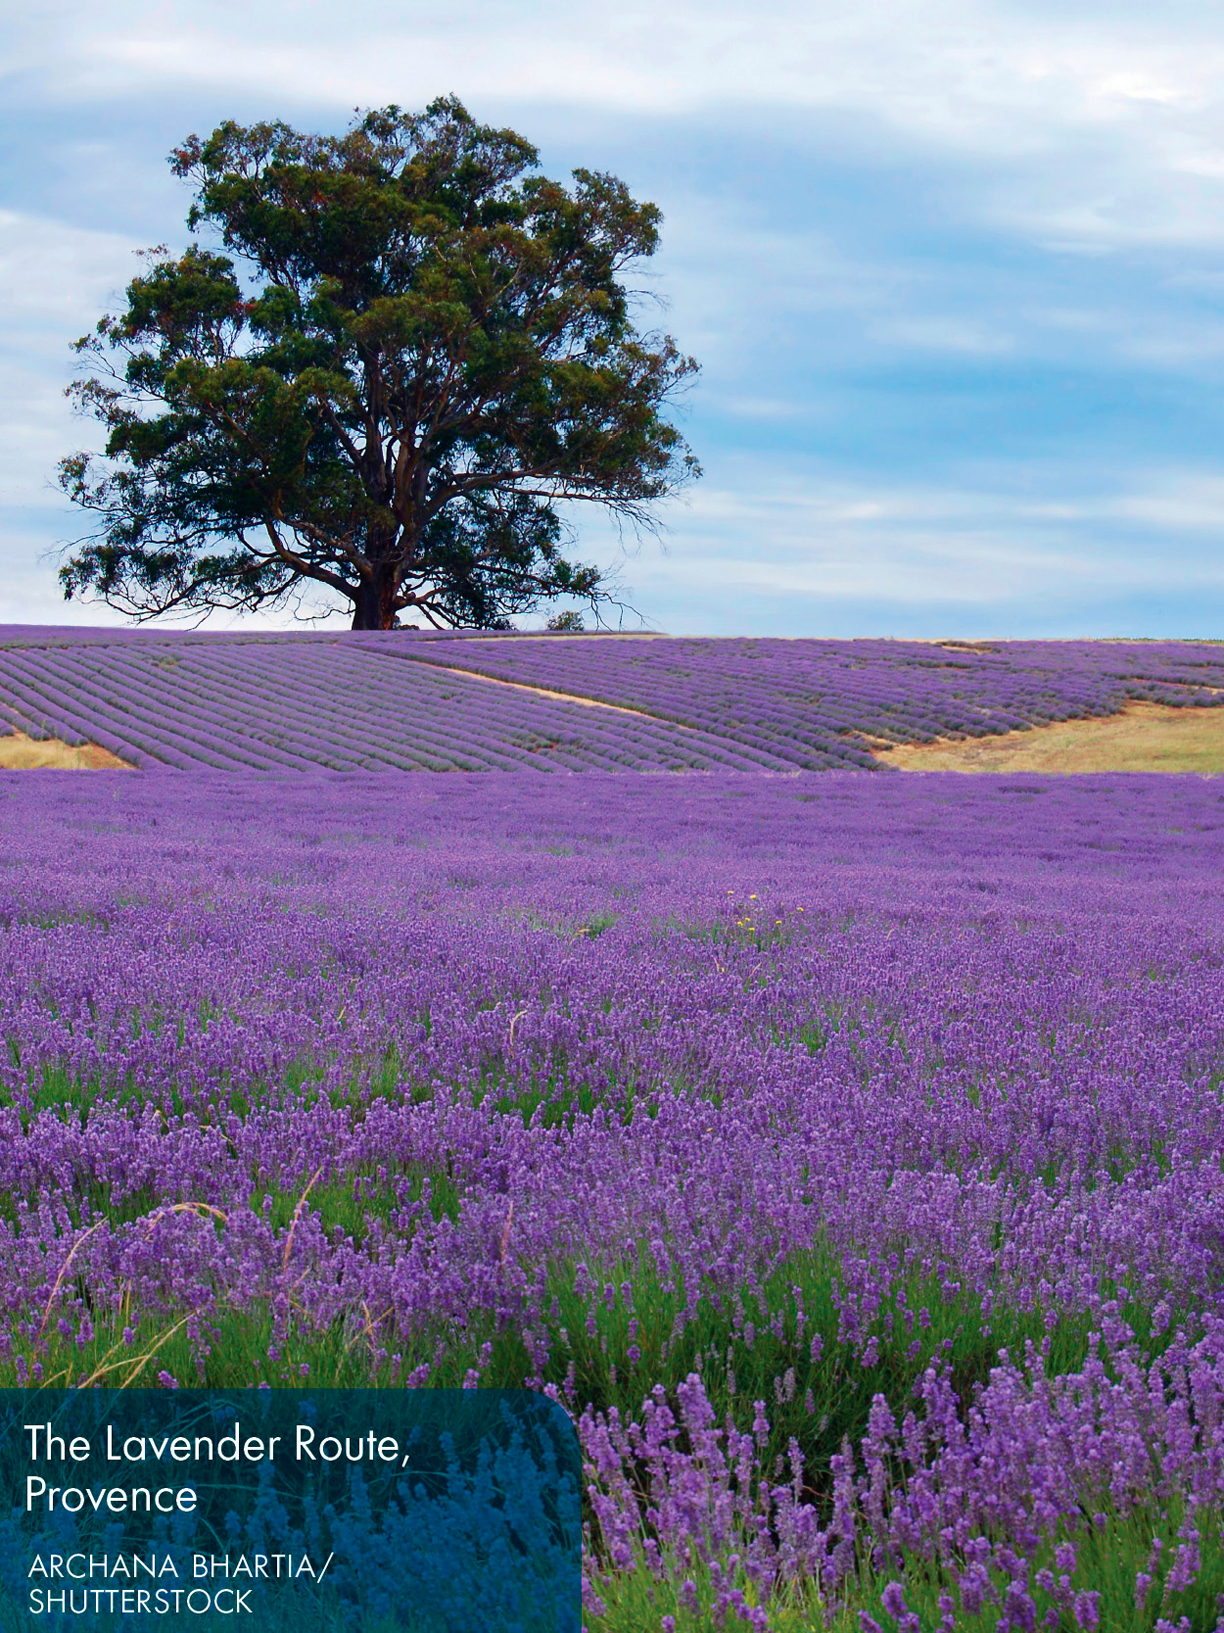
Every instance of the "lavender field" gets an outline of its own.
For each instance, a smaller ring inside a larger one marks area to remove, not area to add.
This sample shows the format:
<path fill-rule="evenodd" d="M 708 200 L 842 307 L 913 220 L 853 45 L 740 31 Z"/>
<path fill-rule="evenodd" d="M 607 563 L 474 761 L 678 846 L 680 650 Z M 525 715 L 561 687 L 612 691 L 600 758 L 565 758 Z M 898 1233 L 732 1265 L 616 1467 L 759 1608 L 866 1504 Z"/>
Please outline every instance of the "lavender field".
<path fill-rule="evenodd" d="M 410 633 L 211 634 L 135 630 L 61 631 L 0 627 L 0 728 L 73 744 L 95 743 L 137 768 L 237 770 L 769 771 L 876 768 L 875 747 L 1012 732 L 1068 719 L 1111 715 L 1137 699 L 1192 708 L 1224 704 L 1224 645 L 1181 642 L 1015 642 L 976 645 L 903 641 L 741 640 Z"/>
<path fill-rule="evenodd" d="M 749 1627 L 785 1630 L 1211 1629 L 1224 1591 L 1224 889 L 1224 785 L 1213 779 L 710 774 L 696 777 L 341 776 L 301 774 L 38 773 L 0 777 L 4 1074 L 0 1120 L 0 1383 L 529 1384 L 564 1401 L 580 1426 L 589 1483 L 586 1623 L 592 1633 Z M 1146 685 L 1190 686 L 1187 671 L 1148 666 Z M 1094 697 L 1133 682 L 1102 671 Z"/>
<path fill-rule="evenodd" d="M 505 770 L 689 770 L 782 768 L 783 761 L 746 752 L 735 743 L 649 717 L 545 697 L 399 658 L 406 637 L 218 637 L 121 631 L 33 644 L 23 631 L 0 641 L 0 715 L 9 728 L 74 744 L 93 741 L 141 769 L 400 771 Z"/>
<path fill-rule="evenodd" d="M 1071 718 L 1113 714 L 1130 701 L 1143 700 L 1181 706 L 1214 706 L 1224 702 L 1224 648 L 1217 644 L 1174 642 L 1039 642 L 974 643 L 867 640 L 468 638 L 457 648 L 431 644 L 418 649 L 421 659 L 498 677 L 581 694 L 704 731 L 768 762 L 813 769 L 871 766 L 870 746 L 1003 733 Z"/>

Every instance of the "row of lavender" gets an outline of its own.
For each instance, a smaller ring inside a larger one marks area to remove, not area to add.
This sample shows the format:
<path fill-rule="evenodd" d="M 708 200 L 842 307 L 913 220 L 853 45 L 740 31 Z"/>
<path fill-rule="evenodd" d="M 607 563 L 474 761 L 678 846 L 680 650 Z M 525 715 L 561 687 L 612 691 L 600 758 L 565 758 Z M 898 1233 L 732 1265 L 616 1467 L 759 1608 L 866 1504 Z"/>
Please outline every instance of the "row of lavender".
<path fill-rule="evenodd" d="M 870 745 L 1007 731 L 1072 717 L 1114 713 L 1132 699 L 1211 706 L 1224 701 L 1224 648 L 1204 643 L 1016 642 L 990 647 L 887 641 L 780 641 L 389 634 L 184 634 L 132 631 L 36 632 L 0 630 L 0 719 L 34 736 L 96 741 L 135 764 L 222 769 L 305 769 L 777 770 L 873 767 Z M 599 709 L 531 693 L 534 687 L 614 705 Z M 516 689 L 491 685 L 475 676 L 511 682 Z"/>
<path fill-rule="evenodd" d="M 0 646 L 0 711 L 12 727 L 34 736 L 97 742 L 136 766 L 205 767 L 224 770 L 585 770 L 595 768 L 631 770 L 761 769 L 782 767 L 782 761 L 664 721 L 547 698 L 415 664 L 392 663 L 371 643 L 286 637 L 246 641 L 127 636 L 124 640 Z"/>
<path fill-rule="evenodd" d="M 808 770 L 873 764 L 868 745 L 999 733 L 1070 718 L 1114 713 L 1134 699 L 1181 705 L 1214 705 L 1224 702 L 1224 646 L 1181 642 L 1013 642 L 976 645 L 881 640 L 571 639 L 516 637 L 465 641 L 460 648 L 388 646 L 386 650 L 628 706 L 711 733 L 750 752 L 778 757 Z"/>
<path fill-rule="evenodd" d="M 1224 1489 L 1224 1003 L 1224 791 L 1212 780 L 1120 777 L 957 785 L 957 778 L 588 778 L 560 801 L 552 779 L 129 778 L 101 773 L 87 781 L 3 779 L 0 898 L 4 1109 L 0 1113 L 0 1376 L 29 1382 L 143 1376 L 224 1382 L 523 1383 L 551 1390 L 580 1420 L 592 1495 L 588 1613 L 594 1629 L 697 1628 L 975 1628 L 1212 1626 L 1224 1572 L 1218 1534 Z"/>

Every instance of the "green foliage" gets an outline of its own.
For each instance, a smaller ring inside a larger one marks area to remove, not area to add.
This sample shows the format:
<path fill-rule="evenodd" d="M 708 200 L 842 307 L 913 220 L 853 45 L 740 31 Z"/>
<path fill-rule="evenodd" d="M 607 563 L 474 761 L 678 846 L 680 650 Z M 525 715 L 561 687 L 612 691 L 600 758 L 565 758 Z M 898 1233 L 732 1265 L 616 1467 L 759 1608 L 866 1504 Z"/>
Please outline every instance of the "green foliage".
<path fill-rule="evenodd" d="M 455 99 L 441 99 L 417 116 L 392 107 L 365 115 L 340 137 L 305 136 L 282 123 L 220 126 L 206 139 L 193 137 L 171 157 L 174 170 L 197 185 L 188 226 L 212 230 L 220 247 L 193 246 L 177 259 L 158 251 L 127 290 L 127 307 L 76 346 L 100 371 L 71 388 L 79 404 L 107 429 L 106 459 L 78 453 L 61 463 L 61 485 L 99 524 L 60 570 L 66 596 L 90 592 L 139 617 L 181 608 L 251 608 L 285 599 L 309 579 L 353 607 L 354 628 L 390 628 L 401 612 L 441 625 L 504 626 L 508 616 L 561 596 L 607 601 L 600 571 L 565 557 L 558 502 L 593 501 L 635 522 L 696 465 L 662 408 L 696 366 L 667 336 L 638 332 L 621 274 L 657 247 L 660 213 L 607 174 L 576 170 L 571 190 L 536 174 L 536 151 L 516 133 L 477 124 Z"/>
<path fill-rule="evenodd" d="M 1168 1512 L 1144 1508 L 1104 1514 L 1104 1526 L 1081 1525 L 1073 1535 L 1078 1567 L 1071 1579 L 1072 1593 L 1088 1589 L 1100 1593 L 1098 1624 L 1103 1633 L 1151 1633 L 1158 1627 L 1178 1629 L 1184 1615 L 1193 1633 L 1210 1633 L 1218 1623 L 1217 1597 L 1224 1588 L 1224 1552 L 1219 1539 L 1219 1514 L 1201 1509 L 1195 1519 L 1203 1535 L 1201 1572 L 1192 1587 L 1177 1592 L 1166 1581 L 1183 1512 L 1174 1504 Z M 674 1551 L 663 1551 L 654 1567 L 640 1544 L 634 1569 L 597 1575 L 596 1586 L 605 1610 L 591 1626 L 601 1633 L 637 1633 L 672 1615 L 675 1633 L 700 1633 L 746 1625 L 716 1610 L 719 1583 Z M 1028 1625 L 1054 1628 L 1059 1633 L 1081 1633 L 1089 1625 L 1035 1584 L 1036 1623 L 1009 1623 L 996 1601 L 971 1614 L 960 1602 L 954 1573 L 910 1554 L 903 1574 L 906 1605 L 921 1633 L 939 1633 L 953 1625 L 957 1633 L 998 1633 L 998 1629 Z M 883 1633 L 900 1633 L 899 1623 L 881 1605 L 883 1589 L 899 1572 L 876 1573 L 867 1562 L 837 1599 L 824 1598 L 816 1581 L 785 1587 L 768 1599 L 769 1633 L 861 1633 L 860 1612 L 870 1616 Z M 1151 1567 L 1154 1539 L 1165 1542 L 1146 1600 L 1136 1605 L 1135 1584 L 1137 1573 Z M 749 1608 L 762 1600 L 742 1567 L 725 1572 L 727 1582 L 741 1591 Z M 1033 1577 L 1043 1570 L 1058 1573 L 1054 1538 L 1033 1555 Z M 1001 1572 L 988 1573 L 1000 1602 L 1007 1587 Z M 954 1605 L 955 1623 L 950 1623 L 939 1603 Z"/>

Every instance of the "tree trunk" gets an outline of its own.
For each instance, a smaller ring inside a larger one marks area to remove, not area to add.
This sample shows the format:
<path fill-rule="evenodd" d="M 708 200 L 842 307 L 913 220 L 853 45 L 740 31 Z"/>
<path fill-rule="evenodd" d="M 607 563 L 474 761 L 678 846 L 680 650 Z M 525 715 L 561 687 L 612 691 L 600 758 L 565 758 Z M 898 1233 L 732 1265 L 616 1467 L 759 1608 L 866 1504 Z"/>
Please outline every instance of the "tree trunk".
<path fill-rule="evenodd" d="M 359 585 L 354 601 L 354 610 L 351 628 L 355 630 L 388 630 L 395 626 L 395 584 L 389 577 L 372 582 L 364 581 Z"/>

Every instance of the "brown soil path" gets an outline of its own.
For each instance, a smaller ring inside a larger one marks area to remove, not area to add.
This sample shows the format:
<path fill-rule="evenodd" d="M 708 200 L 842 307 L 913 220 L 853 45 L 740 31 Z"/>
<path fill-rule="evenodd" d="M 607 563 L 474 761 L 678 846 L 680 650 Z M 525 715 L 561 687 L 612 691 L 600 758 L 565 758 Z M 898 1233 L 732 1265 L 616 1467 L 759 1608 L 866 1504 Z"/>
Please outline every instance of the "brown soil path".
<path fill-rule="evenodd" d="M 18 731 L 0 738 L 0 770 L 30 770 L 34 769 L 87 770 L 115 769 L 132 770 L 137 769 L 110 751 L 94 743 L 73 746 L 53 738 L 38 740 Z"/>
<path fill-rule="evenodd" d="M 574 703 L 587 707 L 597 708 L 669 726 L 681 731 L 689 731 L 695 729 L 643 711 L 623 706 L 614 705 L 586 696 L 549 689 L 528 683 L 514 683 L 479 671 L 438 664 L 426 658 L 423 662 L 430 669 L 468 679 L 482 681 L 506 688 L 523 691 L 536 696 Z"/>
<path fill-rule="evenodd" d="M 962 740 L 942 739 L 923 744 L 887 745 L 872 743 L 872 752 L 880 763 L 908 771 L 1013 772 L 1043 772 L 1057 774 L 1121 771 L 1224 774 L 1224 707 L 1178 707 L 1135 701 L 1116 715 L 1064 721 L 1028 730 Z"/>

